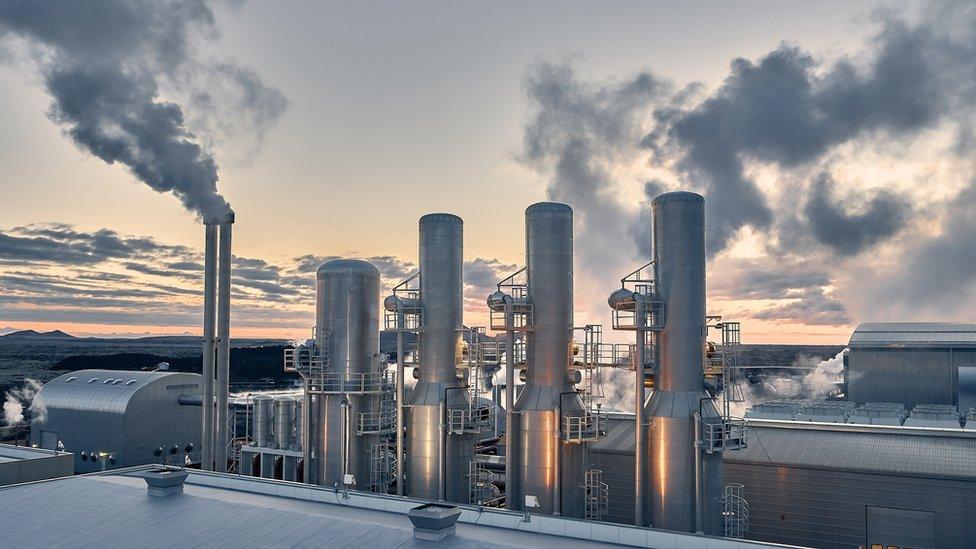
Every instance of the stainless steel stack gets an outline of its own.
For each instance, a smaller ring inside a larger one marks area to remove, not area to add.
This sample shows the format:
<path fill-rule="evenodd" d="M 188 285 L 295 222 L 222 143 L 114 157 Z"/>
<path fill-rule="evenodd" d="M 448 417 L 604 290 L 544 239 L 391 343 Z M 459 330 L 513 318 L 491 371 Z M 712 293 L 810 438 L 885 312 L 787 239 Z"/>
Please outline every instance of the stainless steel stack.
<path fill-rule="evenodd" d="M 343 483 L 345 473 L 354 475 L 358 488 L 365 489 L 369 479 L 369 447 L 377 441 L 377 435 L 356 435 L 355 422 L 358 413 L 376 409 L 378 396 L 361 391 L 361 381 L 370 374 L 374 356 L 379 350 L 379 271 L 366 261 L 340 259 L 327 262 L 317 270 L 316 344 L 328 354 L 325 376 L 321 380 L 312 379 L 311 383 L 321 383 L 310 396 L 310 414 L 309 443 L 313 465 L 307 469 L 312 483 L 330 486 Z"/>
<path fill-rule="evenodd" d="M 255 446 L 262 447 L 270 447 L 272 443 L 271 437 L 272 413 L 272 398 L 265 395 L 257 395 L 252 398 L 253 406 L 253 436 Z"/>
<path fill-rule="evenodd" d="M 722 506 L 722 459 L 720 453 L 706 454 L 698 445 L 702 424 L 722 421 L 714 403 L 703 389 L 703 372 L 705 340 L 705 257 L 704 198 L 698 194 L 687 192 L 673 192 L 658 196 L 652 203 L 656 295 L 664 304 L 664 326 L 658 337 L 659 370 L 656 376 L 654 391 L 645 408 L 645 415 L 650 425 L 647 448 L 650 487 L 647 523 L 662 529 L 688 532 L 701 530 L 708 534 L 721 535 L 723 531 Z"/>
<path fill-rule="evenodd" d="M 448 435 L 446 421 L 450 409 L 469 409 L 469 395 L 457 376 L 458 353 L 463 324 L 462 281 L 463 247 L 463 222 L 458 216 L 444 213 L 424 215 L 419 222 L 420 297 L 423 309 L 423 329 L 419 334 L 419 364 L 416 384 L 407 403 L 405 440 L 407 463 L 406 474 L 407 496 L 424 499 L 438 499 L 466 503 L 468 499 L 468 467 L 474 456 L 475 435 L 470 433 Z"/>
<path fill-rule="evenodd" d="M 534 512 L 579 517 L 585 515 L 584 488 L 585 450 L 583 445 L 562 443 L 561 437 L 563 417 L 584 415 L 584 406 L 571 377 L 573 312 L 573 211 L 565 204 L 543 202 L 526 208 L 526 242 L 527 302 L 533 306 L 532 328 L 526 335 L 526 382 L 506 421 L 511 430 L 507 435 L 508 444 L 513 445 L 513 463 L 507 464 L 514 472 L 513 508 L 522 510 L 526 496 L 535 496 L 539 503 Z"/>
<path fill-rule="evenodd" d="M 288 396 L 279 396 L 274 398 L 274 434 L 275 446 L 279 449 L 287 450 L 292 449 L 294 445 L 295 411 L 295 399 Z"/>

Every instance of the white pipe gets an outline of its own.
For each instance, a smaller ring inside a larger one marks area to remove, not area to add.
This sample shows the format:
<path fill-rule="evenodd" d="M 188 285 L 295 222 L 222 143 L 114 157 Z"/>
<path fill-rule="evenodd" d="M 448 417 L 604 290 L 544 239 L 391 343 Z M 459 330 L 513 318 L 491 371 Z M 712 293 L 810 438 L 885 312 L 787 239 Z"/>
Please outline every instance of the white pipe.
<path fill-rule="evenodd" d="M 231 252 L 232 220 L 220 224 L 217 296 L 217 353 L 216 376 L 216 408 L 215 451 L 216 471 L 223 472 L 227 471 L 228 415 L 229 379 L 230 325 L 230 306 Z"/>
<path fill-rule="evenodd" d="M 635 509 L 634 524 L 639 527 L 644 526 L 644 462 L 646 458 L 644 446 L 644 412 L 645 390 L 644 379 L 645 375 L 644 366 L 646 362 L 646 333 L 645 329 L 646 319 L 646 308 L 644 299 L 639 295 L 635 304 L 635 321 L 637 337 L 635 363 L 635 456 L 634 479 Z"/>
<path fill-rule="evenodd" d="M 697 410 L 692 412 L 695 439 L 694 443 L 695 455 L 694 463 L 695 487 L 695 531 L 699 534 L 703 533 L 703 499 L 702 488 L 703 484 L 702 471 L 702 456 L 701 415 Z"/>
<path fill-rule="evenodd" d="M 204 288 L 204 311 L 202 367 L 203 382 L 202 397 L 203 407 L 202 411 L 201 450 L 201 470 L 213 470 L 214 422 L 214 369 L 215 365 L 216 289 L 217 235 L 218 228 L 216 224 L 208 223 L 205 226 L 205 265 Z"/>
<path fill-rule="evenodd" d="M 345 475 L 348 474 L 350 437 L 350 414 L 349 410 L 350 406 L 350 402 L 343 396 L 340 406 L 341 437 L 342 441 L 340 447 L 340 459 L 342 471 L 342 475 L 339 482 L 345 483 Z M 324 455 L 321 459 L 325 459 Z"/>
<path fill-rule="evenodd" d="M 396 397 L 396 425 L 397 429 L 396 448 L 396 474 L 397 496 L 403 496 L 404 492 L 404 418 L 405 379 L 404 374 L 404 337 L 403 332 L 404 312 L 397 310 L 397 334 Z"/>

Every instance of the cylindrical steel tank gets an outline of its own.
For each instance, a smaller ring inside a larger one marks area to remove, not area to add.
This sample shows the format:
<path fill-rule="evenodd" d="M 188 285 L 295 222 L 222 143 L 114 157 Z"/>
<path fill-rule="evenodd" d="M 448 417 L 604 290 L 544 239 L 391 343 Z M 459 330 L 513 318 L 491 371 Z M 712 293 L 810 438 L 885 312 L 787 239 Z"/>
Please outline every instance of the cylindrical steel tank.
<path fill-rule="evenodd" d="M 303 430 L 304 422 L 303 411 L 305 407 L 302 398 L 295 398 L 294 425 L 294 431 L 293 448 L 297 450 L 303 450 L 304 440 Z"/>
<path fill-rule="evenodd" d="M 698 194 L 687 192 L 671 192 L 659 196 L 652 202 L 655 264 L 655 294 L 664 304 L 664 328 L 659 334 L 659 367 L 653 393 L 645 409 L 650 426 L 648 437 L 648 471 L 650 476 L 649 511 L 648 522 L 657 528 L 690 532 L 696 529 L 695 459 L 699 453 L 703 461 L 703 531 L 708 534 L 721 535 L 723 527 L 721 502 L 722 498 L 722 459 L 720 453 L 704 454 L 695 445 L 693 412 L 700 412 L 703 424 L 722 420 L 703 387 L 703 351 L 705 347 L 705 257 L 704 198 Z"/>
<path fill-rule="evenodd" d="M 294 442 L 295 412 L 295 399 L 288 396 L 279 396 L 274 398 L 274 439 L 276 448 L 283 449 L 292 449 Z"/>
<path fill-rule="evenodd" d="M 424 499 L 439 499 L 442 481 L 445 501 L 468 502 L 468 467 L 474 456 L 475 434 L 446 435 L 441 406 L 445 401 L 447 410 L 469 408 L 469 397 L 457 376 L 457 351 L 463 325 L 462 280 L 463 246 L 463 222 L 458 216 L 442 213 L 424 215 L 419 222 L 419 258 L 424 330 L 419 334 L 419 356 L 418 381 L 411 394 L 406 412 L 407 496 Z M 443 436 L 444 446 L 439 445 Z"/>
<path fill-rule="evenodd" d="M 346 380 L 353 380 L 370 371 L 374 355 L 379 352 L 379 271 L 370 263 L 358 260 L 333 260 L 322 265 L 317 271 L 317 290 L 316 321 L 318 345 L 327 350 L 329 375 L 334 379 L 341 373 Z M 314 394 L 311 399 L 310 417 L 313 424 L 309 427 L 312 467 L 307 468 L 312 482 L 322 485 L 332 486 L 343 481 L 343 475 L 347 473 L 354 475 L 359 489 L 366 489 L 369 481 L 369 447 L 377 442 L 377 435 L 357 436 L 355 425 L 357 413 L 377 409 L 377 396 L 352 393 L 345 395 L 337 393 L 331 394 Z M 327 384 L 327 389 L 337 389 Z"/>
<path fill-rule="evenodd" d="M 516 418 L 512 423 L 514 436 L 508 438 L 515 444 L 515 508 L 522 509 L 525 495 L 535 495 L 540 503 L 534 512 L 580 517 L 584 516 L 584 487 L 585 451 L 583 445 L 562 443 L 559 438 L 563 417 L 583 414 L 583 403 L 566 375 L 572 363 L 573 291 L 573 211 L 568 205 L 556 203 L 537 203 L 526 209 L 526 247 L 527 301 L 533 305 L 533 329 L 526 334 L 526 382 L 514 407 Z"/>
<path fill-rule="evenodd" d="M 270 447 L 272 442 L 271 437 L 272 405 L 273 401 L 271 397 L 264 395 L 257 395 L 252 398 L 253 406 L 253 421 L 252 434 L 255 446 L 262 447 Z"/>

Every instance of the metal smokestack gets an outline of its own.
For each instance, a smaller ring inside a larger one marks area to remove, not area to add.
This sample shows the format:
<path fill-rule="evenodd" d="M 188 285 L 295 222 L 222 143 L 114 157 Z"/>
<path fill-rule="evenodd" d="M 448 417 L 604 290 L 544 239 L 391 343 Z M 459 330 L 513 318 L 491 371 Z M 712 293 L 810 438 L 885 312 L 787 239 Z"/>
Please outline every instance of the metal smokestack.
<path fill-rule="evenodd" d="M 201 469 L 206 470 L 213 470 L 214 422 L 214 379 L 215 357 L 216 305 L 216 281 L 217 244 L 218 224 L 208 221 L 205 225 L 205 265 L 204 288 L 204 313 L 202 365 L 203 383 L 202 414 Z"/>
<path fill-rule="evenodd" d="M 557 513 L 572 517 L 584 517 L 584 480 L 585 450 L 582 445 L 563 443 L 560 438 L 562 417 L 584 414 L 584 405 L 567 375 L 572 363 L 573 295 L 573 211 L 565 204 L 543 202 L 526 208 L 526 252 L 527 300 L 533 307 L 533 329 L 526 334 L 526 381 L 507 424 L 513 428 L 506 441 L 516 447 L 514 470 L 517 490 L 513 503 L 515 509 L 522 509 L 526 495 L 536 496 L 540 506 L 533 511 L 549 514 Z"/>
<path fill-rule="evenodd" d="M 444 213 L 423 215 L 419 223 L 420 298 L 422 302 L 424 330 L 419 333 L 419 379 L 412 392 L 406 415 L 407 476 L 408 496 L 468 503 L 468 467 L 474 456 L 475 435 L 470 433 L 445 435 L 445 409 L 468 409 L 469 396 L 457 376 L 457 357 L 463 319 L 462 286 L 463 240 L 463 222 L 458 216 Z"/>
<path fill-rule="evenodd" d="M 652 233 L 655 264 L 655 293 L 664 304 L 664 326 L 658 337 L 659 368 L 653 393 L 645 409 L 650 425 L 648 443 L 648 472 L 650 476 L 650 521 L 656 528 L 690 532 L 696 530 L 696 467 L 701 467 L 703 497 L 701 527 L 706 534 L 722 535 L 722 466 L 720 453 L 704 454 L 699 448 L 695 438 L 697 415 L 702 422 L 721 421 L 713 402 L 703 389 L 703 374 L 705 335 L 705 257 L 704 198 L 698 194 L 687 192 L 673 192 L 658 196 L 652 203 L 653 218 Z"/>
<path fill-rule="evenodd" d="M 232 255 L 231 248 L 232 226 L 234 222 L 234 214 L 232 213 L 220 223 L 217 287 L 217 326 L 215 391 L 216 417 L 214 458 L 217 472 L 227 471 L 227 447 L 230 441 L 228 435 L 229 365 L 230 343 L 230 295 Z"/>

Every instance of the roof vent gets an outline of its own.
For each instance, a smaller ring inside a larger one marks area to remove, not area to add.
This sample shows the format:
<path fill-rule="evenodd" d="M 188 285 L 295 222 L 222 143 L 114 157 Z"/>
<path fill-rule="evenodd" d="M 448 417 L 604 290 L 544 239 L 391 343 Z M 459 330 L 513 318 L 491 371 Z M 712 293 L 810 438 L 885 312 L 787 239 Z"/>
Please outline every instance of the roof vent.
<path fill-rule="evenodd" d="M 89 379 L 88 383 L 93 383 L 97 382 L 99 378 L 95 377 Z"/>
<path fill-rule="evenodd" d="M 129 385 L 131 385 L 137 382 L 137 380 L 135 379 L 130 379 L 124 384 Z"/>
<path fill-rule="evenodd" d="M 66 378 L 65 382 L 72 382 L 76 380 L 77 379 L 76 376 L 69 376 L 71 377 Z"/>
<path fill-rule="evenodd" d="M 144 476 L 148 489 L 148 494 L 153 497 L 166 497 L 175 494 L 182 494 L 184 483 L 189 473 L 184 469 L 180 469 L 164 467 L 159 467 L 146 472 Z"/>
<path fill-rule="evenodd" d="M 408 510 L 408 516 L 414 526 L 414 538 L 429 541 L 440 541 L 455 534 L 457 520 L 461 513 L 460 509 L 454 506 L 430 503 Z"/>
<path fill-rule="evenodd" d="M 106 379 L 102 382 L 104 386 L 105 385 L 111 383 L 113 380 L 111 378 L 107 378 L 109 379 Z"/>
<path fill-rule="evenodd" d="M 115 385 L 116 385 L 122 382 L 124 380 L 120 378 L 116 378 L 118 379 L 113 380 L 112 384 Z"/>

